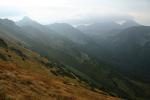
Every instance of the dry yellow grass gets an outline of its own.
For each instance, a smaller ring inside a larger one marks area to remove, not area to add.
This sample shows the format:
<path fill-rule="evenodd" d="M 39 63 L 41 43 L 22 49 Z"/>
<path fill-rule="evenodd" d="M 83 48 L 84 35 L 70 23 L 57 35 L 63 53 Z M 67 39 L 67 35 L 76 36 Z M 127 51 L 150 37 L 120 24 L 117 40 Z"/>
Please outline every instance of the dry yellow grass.
<path fill-rule="evenodd" d="M 0 100 L 24 100 L 120 100 L 119 98 L 108 96 L 110 95 L 105 95 L 105 93 L 101 91 L 101 93 L 94 92 L 78 84 L 79 85 L 68 85 L 63 83 L 64 79 L 63 77 L 54 76 L 46 72 L 41 74 L 37 72 L 32 72 L 32 70 L 26 69 L 24 69 L 20 66 L 15 63 L 3 61 L 0 61 Z M 46 71 L 44 68 L 40 70 L 42 71 Z"/>

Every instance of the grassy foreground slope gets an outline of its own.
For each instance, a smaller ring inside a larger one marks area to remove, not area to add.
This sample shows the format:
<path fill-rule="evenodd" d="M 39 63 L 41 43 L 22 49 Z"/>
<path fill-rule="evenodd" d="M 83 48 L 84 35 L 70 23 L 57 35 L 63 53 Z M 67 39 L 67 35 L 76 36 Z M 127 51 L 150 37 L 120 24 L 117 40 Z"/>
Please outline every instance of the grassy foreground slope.
<path fill-rule="evenodd" d="M 120 100 L 119 98 L 113 97 L 102 91 L 96 89 L 92 91 L 88 84 L 80 80 L 72 73 L 61 68 L 62 67 L 58 67 L 53 63 L 49 61 L 45 58 L 40 56 L 40 55 L 25 48 L 15 42 L 11 43 L 2 39 L 0 39 L 0 100 Z"/>

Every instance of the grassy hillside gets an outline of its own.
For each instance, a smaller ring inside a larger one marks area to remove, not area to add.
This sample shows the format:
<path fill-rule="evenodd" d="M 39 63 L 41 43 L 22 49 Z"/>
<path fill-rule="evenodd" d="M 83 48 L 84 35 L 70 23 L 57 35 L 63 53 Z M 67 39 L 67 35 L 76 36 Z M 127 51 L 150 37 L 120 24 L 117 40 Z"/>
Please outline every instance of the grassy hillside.
<path fill-rule="evenodd" d="M 119 98 L 113 97 L 107 94 L 107 93 L 97 89 L 91 91 L 91 87 L 86 83 L 78 78 L 75 74 L 68 70 L 64 68 L 61 68 L 61 66 L 57 66 L 57 64 L 53 62 L 51 62 L 47 59 L 43 57 L 42 57 L 38 54 L 27 49 L 15 42 L 14 43 L 10 43 L 10 42 L 1 38 L 0 41 L 0 100 L 107 100 L 120 100 Z"/>

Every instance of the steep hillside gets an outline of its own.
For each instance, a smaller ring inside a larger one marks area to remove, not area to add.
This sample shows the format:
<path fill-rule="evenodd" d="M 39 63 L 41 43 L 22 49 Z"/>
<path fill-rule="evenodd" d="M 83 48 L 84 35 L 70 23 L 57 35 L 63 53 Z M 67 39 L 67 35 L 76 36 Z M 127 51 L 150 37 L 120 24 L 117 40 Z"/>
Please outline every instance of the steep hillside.
<path fill-rule="evenodd" d="M 112 50 L 114 59 L 113 61 L 119 65 L 122 70 L 126 72 L 127 70 L 128 74 L 130 71 L 134 77 L 134 79 L 142 80 L 148 82 L 150 82 L 150 74 L 148 70 L 150 70 L 149 66 L 150 64 L 149 60 L 150 58 L 149 49 L 150 51 L 150 27 L 148 26 L 137 26 L 139 27 L 134 27 L 128 28 L 120 32 L 116 35 L 112 37 L 111 36 L 111 40 L 109 44 L 109 46 L 112 48 L 109 50 Z"/>
<path fill-rule="evenodd" d="M 105 46 L 108 50 L 109 54 L 109 55 L 107 55 L 108 53 L 106 52 L 104 52 L 105 58 L 104 56 L 105 61 L 111 63 L 111 65 L 112 65 L 116 66 L 120 73 L 121 70 L 121 75 L 126 76 L 128 79 L 129 80 L 125 82 L 126 85 L 130 85 L 128 87 L 132 84 L 133 89 L 132 89 L 135 93 L 136 96 L 137 94 L 144 98 L 149 98 L 150 94 L 148 93 L 149 89 L 150 86 L 148 85 L 150 82 L 150 78 L 149 65 L 150 65 L 149 61 L 150 57 L 149 52 L 150 49 L 149 44 L 150 27 L 148 26 L 137 26 L 133 27 L 122 29 L 118 31 L 111 31 L 107 34 L 113 34 L 111 35 L 107 35 L 105 39 L 95 40 L 101 43 L 103 45 L 107 45 Z M 141 90 L 145 92 L 138 94 Z M 97 59 L 99 56 L 100 55 L 97 55 Z M 115 74 L 110 74 L 113 75 Z M 115 73 L 117 73 L 116 71 Z M 134 87 L 135 86 L 137 87 Z"/>
<path fill-rule="evenodd" d="M 103 56 L 103 52 L 107 51 L 104 47 L 104 46 L 98 44 L 100 43 L 98 43 L 90 37 L 79 30 L 68 24 L 64 23 L 56 23 L 54 24 L 46 25 L 48 28 L 54 31 L 70 40 L 75 44 L 71 44 L 75 46 L 71 47 L 77 50 L 75 51 L 79 50 L 77 51 L 80 51 L 79 55 L 82 55 L 83 55 L 83 53 L 88 56 L 90 57 L 100 55 L 101 59 L 104 55 Z M 78 56 L 78 55 L 74 55 L 74 56 Z"/>
<path fill-rule="evenodd" d="M 42 57 L 38 54 L 27 49 L 23 47 L 19 44 L 15 42 L 11 43 L 6 38 L 5 40 L 1 38 L 0 41 L 0 100 L 121 100 L 121 99 L 114 97 L 109 96 L 106 92 L 101 91 L 97 89 L 91 89 L 91 87 L 85 82 L 79 79 L 75 74 L 68 70 L 64 67 L 62 67 L 56 63 L 48 61 L 46 58 Z M 11 39 L 10 37 L 9 40 Z"/>

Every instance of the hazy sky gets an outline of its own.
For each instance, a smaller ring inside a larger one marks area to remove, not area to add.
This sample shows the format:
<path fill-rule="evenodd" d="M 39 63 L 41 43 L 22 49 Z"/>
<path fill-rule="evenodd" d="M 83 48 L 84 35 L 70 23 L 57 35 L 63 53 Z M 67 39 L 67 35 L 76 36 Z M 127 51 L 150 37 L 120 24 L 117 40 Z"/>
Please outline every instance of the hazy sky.
<path fill-rule="evenodd" d="M 19 20 L 20 19 L 24 16 L 28 16 L 37 21 L 44 24 L 56 22 L 66 22 L 74 24 L 87 24 L 97 22 L 105 19 L 116 20 L 133 19 L 142 24 L 149 25 L 150 25 L 150 0 L 0 0 L 0 18 L 7 18 L 15 20 Z"/>

